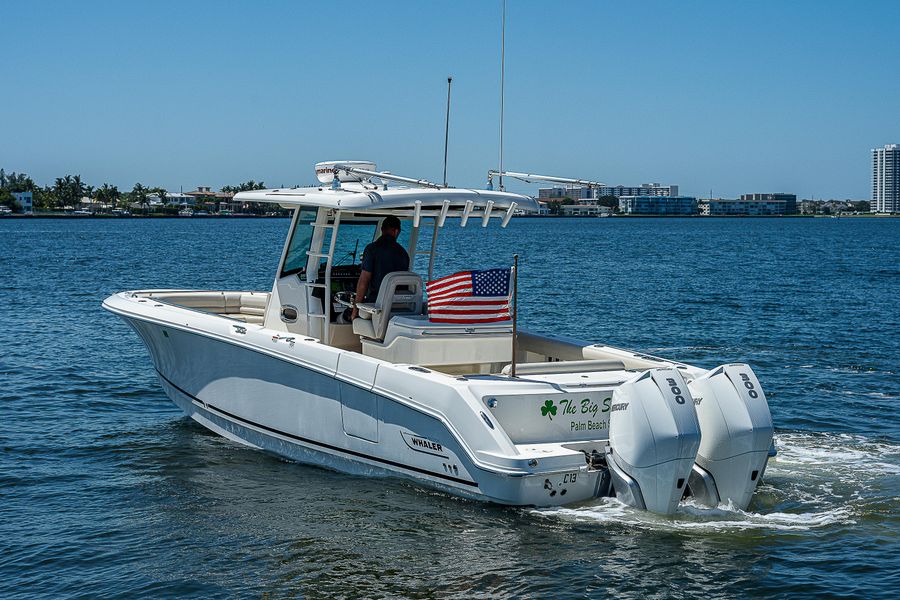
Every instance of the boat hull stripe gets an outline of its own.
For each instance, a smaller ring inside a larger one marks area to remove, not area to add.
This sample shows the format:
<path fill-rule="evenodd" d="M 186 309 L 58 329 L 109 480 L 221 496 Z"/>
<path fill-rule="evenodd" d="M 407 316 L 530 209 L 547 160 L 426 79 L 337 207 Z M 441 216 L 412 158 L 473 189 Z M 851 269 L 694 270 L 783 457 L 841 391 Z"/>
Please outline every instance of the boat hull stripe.
<path fill-rule="evenodd" d="M 421 468 L 389 460 L 348 449 L 335 446 L 299 436 L 264 425 L 233 414 L 206 402 L 189 393 L 178 386 L 156 369 L 159 376 L 175 389 L 181 393 L 204 406 L 206 409 L 214 411 L 220 415 L 247 425 L 307 444 L 350 455 L 414 472 L 468 486 L 477 487 L 478 483 Z"/>

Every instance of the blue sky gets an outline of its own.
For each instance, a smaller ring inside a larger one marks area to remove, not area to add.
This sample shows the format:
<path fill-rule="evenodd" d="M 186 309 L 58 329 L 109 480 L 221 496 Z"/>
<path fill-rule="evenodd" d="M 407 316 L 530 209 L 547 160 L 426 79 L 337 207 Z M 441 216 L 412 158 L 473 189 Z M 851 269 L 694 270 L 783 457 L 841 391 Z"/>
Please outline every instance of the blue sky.
<path fill-rule="evenodd" d="M 440 180 L 442 164 L 446 76 L 454 76 L 449 179 L 456 186 L 483 186 L 487 169 L 497 165 L 499 74 L 499 1 L 407 2 L 97 2 L 3 1 L 0 5 L 4 83 L 0 106 L 0 167 L 27 172 L 42 184 L 66 173 L 77 173 L 94 186 L 107 181 L 128 190 L 136 182 L 177 190 L 257 179 L 274 186 L 310 183 L 316 160 L 368 159 L 393 172 Z M 869 198 L 872 147 L 900 141 L 900 2 L 540 2 L 508 0 L 505 166 L 510 169 L 596 179 L 612 184 L 676 183 L 688 194 L 732 197 L 747 192 L 788 191 L 804 197 Z"/>

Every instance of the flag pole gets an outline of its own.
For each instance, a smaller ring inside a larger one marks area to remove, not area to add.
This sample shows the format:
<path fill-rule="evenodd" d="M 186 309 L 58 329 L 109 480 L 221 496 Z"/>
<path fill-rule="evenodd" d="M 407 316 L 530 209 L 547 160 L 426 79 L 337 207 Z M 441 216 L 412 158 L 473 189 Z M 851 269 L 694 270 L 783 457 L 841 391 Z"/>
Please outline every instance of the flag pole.
<path fill-rule="evenodd" d="M 514 254 L 514 262 L 512 278 L 513 278 L 513 295 L 512 318 L 512 344 L 511 377 L 516 378 L 517 348 L 517 286 L 518 264 L 518 254 Z"/>

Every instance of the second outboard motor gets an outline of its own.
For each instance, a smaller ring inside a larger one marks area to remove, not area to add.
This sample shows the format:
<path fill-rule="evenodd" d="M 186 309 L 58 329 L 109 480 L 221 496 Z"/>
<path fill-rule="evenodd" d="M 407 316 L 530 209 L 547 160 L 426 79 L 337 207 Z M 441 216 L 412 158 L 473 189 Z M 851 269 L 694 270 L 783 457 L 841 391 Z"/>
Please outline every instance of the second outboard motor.
<path fill-rule="evenodd" d="M 700 445 L 700 428 L 694 408 L 694 402 L 680 372 L 673 368 L 651 369 L 619 386 L 614 392 L 611 406 L 607 460 L 616 496 L 622 501 L 635 507 L 662 514 L 672 514 L 683 495 Z"/>
<path fill-rule="evenodd" d="M 766 466 L 773 437 L 773 425 L 767 401 L 760 384 L 751 368 L 745 364 L 729 364 L 717 368 L 690 383 L 691 390 L 696 399 L 696 410 L 702 434 L 697 460 L 689 481 L 690 493 L 701 503 L 712 506 L 729 501 L 740 510 L 746 509 Z"/>

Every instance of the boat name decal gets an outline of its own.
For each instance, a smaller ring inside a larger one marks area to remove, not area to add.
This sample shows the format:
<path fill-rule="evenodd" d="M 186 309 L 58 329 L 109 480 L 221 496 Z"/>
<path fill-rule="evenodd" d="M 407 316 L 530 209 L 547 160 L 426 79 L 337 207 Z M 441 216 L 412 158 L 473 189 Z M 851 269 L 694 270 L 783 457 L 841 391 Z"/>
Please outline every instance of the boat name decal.
<path fill-rule="evenodd" d="M 408 447 L 416 451 L 441 457 L 448 458 L 448 455 L 441 444 L 420 436 L 405 432 L 401 432 L 403 438 Z"/>
<path fill-rule="evenodd" d="M 566 398 L 560 399 L 558 408 L 552 400 L 546 400 L 540 408 L 542 416 L 547 416 L 552 422 L 553 416 L 557 415 L 558 409 L 562 409 L 561 415 L 581 415 L 595 417 L 600 413 L 606 413 L 610 411 L 611 403 L 611 397 L 606 397 L 598 402 L 589 398 L 584 398 L 580 400 Z"/>

